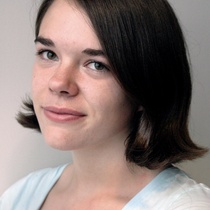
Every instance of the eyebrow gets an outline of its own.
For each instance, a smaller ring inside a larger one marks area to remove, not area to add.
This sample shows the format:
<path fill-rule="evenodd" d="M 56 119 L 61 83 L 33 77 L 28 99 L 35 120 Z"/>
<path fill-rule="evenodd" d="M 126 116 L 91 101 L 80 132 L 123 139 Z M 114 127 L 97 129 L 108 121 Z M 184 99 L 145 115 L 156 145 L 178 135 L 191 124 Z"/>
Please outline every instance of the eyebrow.
<path fill-rule="evenodd" d="M 88 48 L 84 50 L 83 49 L 82 53 L 92 56 L 105 56 L 105 53 L 101 50 L 99 50 Z"/>
<path fill-rule="evenodd" d="M 36 37 L 37 38 L 33 41 L 36 43 L 38 42 L 46 46 L 52 47 L 56 47 L 55 46 L 54 42 L 50 39 L 45 38 L 41 36 L 40 36 Z"/>
<path fill-rule="evenodd" d="M 42 37 L 43 36 L 38 36 L 34 41 L 35 43 L 39 43 L 38 42 L 44 45 L 44 46 L 55 47 L 55 46 L 54 42 L 50 39 Z M 88 48 L 84 50 L 83 49 L 82 53 L 85 54 L 92 56 L 105 56 L 105 53 L 101 50 L 94 49 Z"/>

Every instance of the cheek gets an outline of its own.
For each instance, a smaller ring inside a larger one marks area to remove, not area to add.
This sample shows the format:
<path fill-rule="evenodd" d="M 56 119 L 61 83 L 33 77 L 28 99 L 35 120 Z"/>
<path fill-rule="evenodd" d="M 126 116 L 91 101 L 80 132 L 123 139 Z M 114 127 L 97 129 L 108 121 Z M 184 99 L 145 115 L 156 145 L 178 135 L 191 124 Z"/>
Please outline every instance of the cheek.
<path fill-rule="evenodd" d="M 124 92 L 117 82 L 113 79 L 103 84 L 101 82 L 101 85 L 97 87 L 93 87 L 86 92 L 89 93 L 89 102 L 91 106 L 95 108 L 95 112 L 96 111 L 102 115 L 106 119 L 112 118 L 112 121 L 115 121 L 116 123 L 120 123 L 116 121 L 123 119 L 125 120 L 130 117 L 132 111 L 132 107 L 130 102 L 126 96 Z"/>
<path fill-rule="evenodd" d="M 33 98 L 42 93 L 44 88 L 46 88 L 48 83 L 47 84 L 47 79 L 46 75 L 41 74 L 41 72 L 35 68 L 34 67 L 32 78 L 32 96 Z"/>
<path fill-rule="evenodd" d="M 118 124 L 123 123 L 125 126 L 129 124 L 132 113 L 133 108 L 130 101 L 122 89 L 118 84 L 115 84 L 110 91 L 109 103 L 108 105 L 109 107 L 109 104 L 112 104 L 112 110 L 113 115 L 116 119 L 117 120 L 113 119 Z"/>
<path fill-rule="evenodd" d="M 35 111 L 35 112 L 37 116 L 38 119 L 39 117 L 39 107 L 41 103 L 46 96 L 45 97 L 46 90 L 45 92 L 46 86 L 46 82 L 48 82 L 43 80 L 45 80 L 43 76 L 41 77 L 37 74 L 33 73 L 32 82 L 32 88 L 31 88 L 32 90 L 31 95 Z"/>
<path fill-rule="evenodd" d="M 40 90 L 41 86 L 40 85 L 40 80 L 38 79 L 34 76 L 33 75 L 32 82 L 32 99 L 35 105 L 36 103 L 36 101 L 38 97 Z"/>
<path fill-rule="evenodd" d="M 39 80 L 35 79 L 35 77 L 33 77 L 32 80 L 32 99 L 35 111 L 35 112 L 38 118 L 38 114 L 37 110 L 38 110 L 37 108 L 39 104 L 40 98 L 40 91 L 41 93 L 40 88 L 41 88 L 39 84 Z"/>
<path fill-rule="evenodd" d="M 39 87 L 37 83 L 38 81 L 36 78 L 36 77 L 33 72 L 32 81 L 32 97 L 33 101 L 34 101 L 38 87 Z"/>

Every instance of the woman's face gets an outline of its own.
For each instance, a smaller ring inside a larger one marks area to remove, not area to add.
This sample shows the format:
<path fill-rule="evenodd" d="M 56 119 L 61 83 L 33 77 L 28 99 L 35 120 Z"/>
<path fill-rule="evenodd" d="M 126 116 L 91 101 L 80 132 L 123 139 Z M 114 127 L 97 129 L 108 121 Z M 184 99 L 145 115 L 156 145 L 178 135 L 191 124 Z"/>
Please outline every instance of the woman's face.
<path fill-rule="evenodd" d="M 107 145 L 117 142 L 123 142 L 129 134 L 129 124 L 131 116 L 131 106 L 126 96 L 112 74 L 112 70 L 109 62 L 104 54 L 98 39 L 94 31 L 88 18 L 82 10 L 64 0 L 57 0 L 51 6 L 47 12 L 41 24 L 39 34 L 35 41 L 36 45 L 37 54 L 34 66 L 32 89 L 33 100 L 36 114 L 43 134 L 48 144 L 56 148 L 66 150 L 73 150 L 92 146 Z"/>

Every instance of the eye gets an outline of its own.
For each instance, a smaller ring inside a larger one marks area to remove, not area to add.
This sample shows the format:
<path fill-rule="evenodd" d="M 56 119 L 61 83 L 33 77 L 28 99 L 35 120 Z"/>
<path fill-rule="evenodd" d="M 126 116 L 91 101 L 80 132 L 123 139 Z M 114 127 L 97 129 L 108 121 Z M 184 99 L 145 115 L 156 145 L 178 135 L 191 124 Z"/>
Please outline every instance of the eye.
<path fill-rule="evenodd" d="M 103 63 L 95 61 L 90 61 L 92 62 L 89 62 L 88 66 L 87 64 L 88 68 L 99 71 L 104 71 L 109 69 L 105 66 L 107 65 L 105 65 Z"/>
<path fill-rule="evenodd" d="M 47 60 L 57 61 L 58 59 L 57 55 L 52 51 L 50 50 L 41 50 L 37 52 L 37 56 L 38 54 L 42 59 Z"/>

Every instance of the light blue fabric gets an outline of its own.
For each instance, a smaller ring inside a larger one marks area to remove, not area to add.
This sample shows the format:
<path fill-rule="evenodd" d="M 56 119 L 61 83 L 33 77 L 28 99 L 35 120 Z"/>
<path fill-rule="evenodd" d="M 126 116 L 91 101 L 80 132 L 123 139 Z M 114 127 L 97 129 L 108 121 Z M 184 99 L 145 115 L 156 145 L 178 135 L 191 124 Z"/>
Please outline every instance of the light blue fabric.
<path fill-rule="evenodd" d="M 184 172 L 179 169 L 175 167 L 171 167 L 164 170 L 143 189 L 132 199 L 130 201 L 122 210 L 210 210 L 210 188 L 209 188 L 203 184 L 198 184 L 192 179 L 187 176 Z"/>
<path fill-rule="evenodd" d="M 38 171 L 30 174 L 26 177 L 19 181 L 11 187 L 4 193 L 0 199 L 0 210 L 37 210 L 40 208 L 46 197 L 49 192 L 61 175 L 66 165 L 65 165 L 54 168 L 49 168 Z"/>
<path fill-rule="evenodd" d="M 122 210 L 192 210 L 210 210 L 210 189 L 202 184 L 198 184 L 179 169 L 174 167 L 172 167 L 163 171 L 142 190 L 127 203 Z M 61 175 L 66 166 L 65 165 L 54 168 L 49 168 L 31 174 L 18 182 L 6 191 L 0 199 L 0 210 L 38 210 L 44 201 L 47 195 Z"/>

